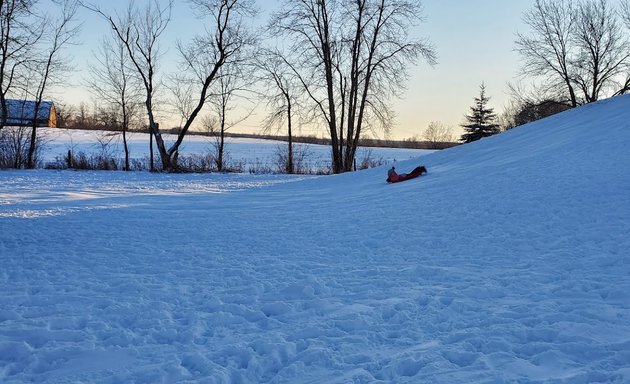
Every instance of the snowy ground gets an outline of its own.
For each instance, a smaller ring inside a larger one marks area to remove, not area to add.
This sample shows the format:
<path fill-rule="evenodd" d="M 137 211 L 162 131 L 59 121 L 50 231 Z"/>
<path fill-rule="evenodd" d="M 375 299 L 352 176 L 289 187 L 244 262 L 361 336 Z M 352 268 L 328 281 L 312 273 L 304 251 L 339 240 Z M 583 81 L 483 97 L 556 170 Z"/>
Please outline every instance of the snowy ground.
<path fill-rule="evenodd" d="M 103 383 L 625 383 L 630 382 L 630 182 L 630 96 L 592 104 L 485 140 L 396 164 L 401 171 L 422 163 L 429 168 L 428 176 L 391 186 L 384 182 L 386 167 L 336 176 L 307 177 L 234 175 L 158 175 L 116 172 L 0 171 L 0 383 Z"/>

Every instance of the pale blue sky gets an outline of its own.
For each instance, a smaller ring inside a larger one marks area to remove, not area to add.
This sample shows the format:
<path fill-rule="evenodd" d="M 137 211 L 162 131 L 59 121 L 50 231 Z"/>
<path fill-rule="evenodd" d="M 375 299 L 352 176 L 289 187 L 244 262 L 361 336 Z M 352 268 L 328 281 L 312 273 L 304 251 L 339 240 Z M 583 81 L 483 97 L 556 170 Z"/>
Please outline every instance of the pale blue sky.
<path fill-rule="evenodd" d="M 495 108 L 495 112 L 501 112 L 508 99 L 506 83 L 515 79 L 518 68 L 518 57 L 513 50 L 516 31 L 525 31 L 522 21 L 523 12 L 531 6 L 533 0 L 424 0 L 425 22 L 417 26 L 417 36 L 428 38 L 435 48 L 438 55 L 438 64 L 433 68 L 424 63 L 411 68 L 408 89 L 401 100 L 394 100 L 394 108 L 398 117 L 391 134 L 392 138 L 407 138 L 421 133 L 431 121 L 438 121 L 454 126 L 456 135 L 460 133 L 459 126 L 478 92 L 480 83 L 485 81 L 488 94 L 491 98 L 490 106 Z M 102 35 L 110 31 L 105 21 L 82 9 L 79 16 L 84 22 L 80 40 L 82 44 L 71 48 L 67 51 L 74 59 L 76 70 L 71 78 L 72 86 L 59 89 L 54 95 L 73 105 L 90 98 L 82 83 L 87 65 L 90 61 Z M 185 41 L 201 24 L 193 18 L 185 1 L 176 0 L 176 9 L 163 44 L 165 52 L 163 68 L 165 72 L 176 68 L 177 56 L 173 43 L 179 38 Z M 255 116 L 233 131 L 257 131 L 257 122 L 260 117 Z M 125 10 L 128 0 L 98 1 L 110 9 Z M 258 0 L 258 5 L 262 10 L 275 8 L 279 2 Z M 303 129 L 306 135 L 314 132 L 309 129 Z M 147 0 L 137 0 L 139 4 Z"/>
<path fill-rule="evenodd" d="M 396 136 L 409 137 L 422 131 L 430 121 L 437 121 L 456 126 L 461 123 L 479 90 L 480 83 L 485 82 L 488 94 L 491 98 L 490 106 L 495 108 L 495 112 L 501 112 L 508 99 L 506 84 L 516 76 L 519 65 L 518 55 L 513 51 L 516 31 L 524 31 L 521 14 L 533 4 L 531 0 L 428 0 L 423 2 L 427 21 L 420 26 L 421 32 L 432 41 L 438 53 L 438 64 L 433 68 L 421 64 L 412 70 L 413 75 L 405 99 L 398 102 L 399 124 L 396 130 Z"/>

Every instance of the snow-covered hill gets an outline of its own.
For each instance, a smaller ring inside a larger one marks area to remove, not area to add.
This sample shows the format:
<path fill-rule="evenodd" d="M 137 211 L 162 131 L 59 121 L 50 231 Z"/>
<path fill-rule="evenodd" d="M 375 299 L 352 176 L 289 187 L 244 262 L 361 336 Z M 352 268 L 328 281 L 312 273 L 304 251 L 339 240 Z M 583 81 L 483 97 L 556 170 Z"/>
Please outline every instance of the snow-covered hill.
<path fill-rule="evenodd" d="M 563 383 L 630 382 L 630 97 L 624 96 L 585 106 L 490 138 L 395 165 L 400 172 L 422 163 L 429 168 L 428 176 L 391 186 L 384 182 L 387 167 L 336 176 L 308 177 L 229 175 L 169 175 L 27 171 L 0 172 L 0 382 L 95 383 L 346 383 L 350 382 L 441 383 Z"/>

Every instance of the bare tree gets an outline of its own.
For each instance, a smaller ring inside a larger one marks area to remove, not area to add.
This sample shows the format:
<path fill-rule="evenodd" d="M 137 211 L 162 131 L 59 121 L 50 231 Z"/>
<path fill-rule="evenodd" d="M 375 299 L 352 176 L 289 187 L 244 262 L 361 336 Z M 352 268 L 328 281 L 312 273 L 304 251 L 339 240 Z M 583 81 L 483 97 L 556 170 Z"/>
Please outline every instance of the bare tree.
<path fill-rule="evenodd" d="M 521 83 L 508 83 L 508 87 L 510 96 L 510 100 L 499 117 L 499 124 L 502 130 L 506 130 L 562 112 L 572 108 L 572 106 L 566 102 L 566 95 L 550 89 L 545 93 L 538 89 L 529 89 Z"/>
<path fill-rule="evenodd" d="M 157 81 L 156 76 L 160 54 L 159 42 L 170 21 L 174 0 L 168 0 L 165 6 L 161 6 L 159 0 L 152 0 L 143 8 L 137 8 L 134 1 L 130 2 L 125 16 L 116 18 L 104 12 L 99 6 L 82 3 L 85 7 L 99 14 L 108 21 L 118 39 L 122 42 L 145 91 L 145 98 L 144 102 L 149 123 L 151 171 L 154 171 L 153 158 L 153 150 L 152 139 L 155 139 L 164 170 L 171 170 L 175 167 L 167 150 L 158 124 L 155 119 L 154 100 Z"/>
<path fill-rule="evenodd" d="M 28 154 L 28 147 L 29 139 L 27 127 L 9 127 L 1 131 L 0 132 L 0 168 L 20 168 L 25 165 Z"/>
<path fill-rule="evenodd" d="M 125 157 L 124 170 L 128 171 L 130 167 L 129 160 L 129 150 L 127 140 L 127 133 L 130 128 L 132 121 L 137 115 L 142 104 L 139 84 L 136 84 L 137 77 L 133 75 L 133 70 L 124 45 L 121 40 L 113 36 L 102 41 L 100 49 L 96 55 L 96 64 L 90 67 L 91 78 L 88 83 L 91 92 L 107 105 L 112 111 L 114 127 L 120 130 L 122 134 Z"/>
<path fill-rule="evenodd" d="M 390 126 L 392 116 L 388 101 L 391 96 L 397 96 L 404 87 L 408 64 L 416 62 L 420 56 L 431 64 L 435 63 L 435 53 L 427 42 L 412 38 L 408 32 L 410 26 L 421 20 L 421 6 L 418 0 L 406 0 L 396 1 L 374 0 L 337 1 L 327 0 L 285 0 L 282 10 L 274 16 L 269 27 L 277 35 L 285 36 L 294 42 L 291 48 L 292 56 L 287 61 L 311 100 L 314 114 L 326 123 L 331 140 L 332 167 L 334 174 L 352 170 L 358 144 L 364 130 L 379 126 L 386 129 Z"/>
<path fill-rule="evenodd" d="M 141 13 L 136 11 L 133 1 L 130 5 L 125 20 L 117 20 L 103 12 L 98 6 L 88 6 L 106 18 L 119 38 L 125 45 L 132 62 L 143 82 L 146 93 L 146 104 L 151 134 L 155 138 L 164 171 L 177 170 L 177 159 L 181 143 L 201 110 L 207 101 L 209 88 L 216 79 L 218 71 L 237 52 L 243 48 L 248 38 L 245 18 L 253 14 L 253 0 L 189 0 L 199 15 L 209 17 L 212 21 L 211 27 L 207 28 L 205 35 L 195 37 L 187 48 L 180 42 L 179 47 L 186 64 L 195 74 L 200 86 L 198 99 L 182 127 L 175 142 L 167 149 L 154 116 L 153 107 L 156 65 L 159 54 L 157 43 L 170 21 L 173 0 L 169 0 L 167 6 L 161 7 L 158 0 L 154 0 Z"/>
<path fill-rule="evenodd" d="M 609 5 L 607 0 L 583 0 L 577 3 L 566 0 L 536 0 L 533 7 L 524 15 L 524 21 L 531 29 L 531 35 L 517 34 L 516 49 L 523 59 L 521 71 L 523 75 L 542 79 L 546 86 L 541 92 L 548 93 L 549 89 L 562 89 L 568 104 L 573 107 L 598 100 L 601 96 L 622 92 L 627 89 L 628 81 L 622 86 L 619 80 L 627 71 L 630 60 L 630 53 L 627 39 L 622 32 L 617 13 Z"/>
<path fill-rule="evenodd" d="M 568 96 L 568 101 L 573 108 L 579 104 L 574 87 L 573 78 L 571 38 L 576 22 L 576 14 L 571 2 L 567 0 L 536 0 L 532 8 L 525 13 L 523 22 L 531 28 L 531 35 L 517 34 L 516 50 L 521 56 L 523 60 L 521 71 L 524 75 L 536 77 L 541 76 L 550 80 L 549 88 L 562 88 Z"/>
<path fill-rule="evenodd" d="M 68 104 L 62 100 L 56 100 L 55 105 L 55 111 L 57 119 L 57 126 L 65 128 L 69 127 L 76 113 L 76 106 Z"/>
<path fill-rule="evenodd" d="M 75 125 L 81 128 L 85 128 L 89 125 L 92 125 L 89 107 L 86 102 L 82 101 L 78 107 L 77 115 L 74 122 Z"/>
<path fill-rule="evenodd" d="M 624 22 L 626 26 L 626 34 L 630 29 L 630 0 L 623 0 L 620 5 L 619 14 L 621 18 Z M 626 75 L 625 80 L 617 93 L 618 94 L 624 94 L 630 91 L 630 70 Z"/>
<path fill-rule="evenodd" d="M 43 19 L 44 24 L 51 27 L 51 30 L 46 32 L 44 39 L 42 41 L 46 46 L 41 59 L 30 62 L 34 66 L 30 73 L 39 81 L 34 94 L 35 102 L 28 155 L 27 168 L 35 168 L 34 155 L 36 151 L 37 139 L 37 123 L 43 98 L 51 82 L 58 80 L 66 72 L 67 66 L 63 59 L 59 57 L 63 47 L 71 43 L 78 33 L 80 26 L 73 22 L 75 18 L 78 7 L 78 0 L 61 0 L 57 3 L 60 7 L 60 15 L 57 20 Z"/>
<path fill-rule="evenodd" d="M 616 10 L 609 6 L 607 0 L 590 0 L 581 2 L 578 8 L 576 40 L 579 53 L 577 59 L 576 65 L 578 69 L 575 78 L 576 83 L 587 103 L 597 101 L 601 95 L 605 94 L 607 89 L 611 89 L 616 93 L 618 85 L 616 78 L 625 73 L 628 68 L 630 56 L 630 46 L 624 34 Z"/>
<path fill-rule="evenodd" d="M 218 171 L 223 171 L 224 167 L 224 156 L 226 132 L 233 127 L 241 123 L 251 116 L 254 108 L 247 109 L 239 111 L 242 113 L 233 116 L 236 109 L 235 101 L 250 102 L 248 95 L 251 83 L 242 71 L 243 67 L 238 65 L 231 64 L 227 64 L 220 69 L 218 77 L 212 91 L 212 96 L 209 101 L 212 108 L 217 117 L 217 123 L 214 127 L 215 129 L 213 133 L 216 139 L 216 152 L 215 161 Z M 241 107 L 244 107 L 245 103 L 241 103 Z"/>
<path fill-rule="evenodd" d="M 34 10 L 37 0 L 0 0 L 0 130 L 6 125 L 8 116 L 7 104 L 6 100 L 12 93 L 16 93 L 15 89 L 18 83 L 25 78 L 26 64 L 32 59 L 33 49 L 43 34 L 45 23 L 35 23 Z"/>
<path fill-rule="evenodd" d="M 172 98 L 169 103 L 174 112 L 178 115 L 179 120 L 178 129 L 178 134 L 190 115 L 191 115 L 195 107 L 196 82 L 184 74 L 178 73 L 170 76 L 166 83 L 166 88 L 170 91 Z"/>
<path fill-rule="evenodd" d="M 288 144 L 286 162 L 284 171 L 290 174 L 295 172 L 293 148 L 293 125 L 297 114 L 295 110 L 298 105 L 297 89 L 299 85 L 294 75 L 288 65 L 284 54 L 277 50 L 275 51 L 264 51 L 259 54 L 259 58 L 257 65 L 260 75 L 260 79 L 267 91 L 265 95 L 267 100 L 266 107 L 269 112 L 263 123 L 264 130 L 268 131 L 286 126 L 287 138 Z"/>
<path fill-rule="evenodd" d="M 198 35 L 186 46 L 180 43 L 178 45 L 180 53 L 188 70 L 190 83 L 199 85 L 198 98 L 185 97 L 182 101 L 191 106 L 181 110 L 186 115 L 184 123 L 180 130 L 177 140 L 168 152 L 175 155 L 185 136 L 206 103 L 210 100 L 219 116 L 219 131 L 221 139 L 218 150 L 217 165 L 220 171 L 223 166 L 223 150 L 225 130 L 242 120 L 228 124 L 226 115 L 231 101 L 244 86 L 241 82 L 245 63 L 249 58 L 247 50 L 255 44 L 255 38 L 248 28 L 248 23 L 256 14 L 253 1 L 249 0 L 190 0 L 200 15 L 210 17 L 214 30 L 207 30 L 206 35 Z"/>
<path fill-rule="evenodd" d="M 625 23 L 628 29 L 629 27 L 630 29 L 630 0 L 624 0 L 621 2 L 620 13 L 622 19 Z"/>
<path fill-rule="evenodd" d="M 425 130 L 422 137 L 424 140 L 430 143 L 432 148 L 439 149 L 443 148 L 443 144 L 453 142 L 455 141 L 453 133 L 453 128 L 441 122 L 437 121 L 432 121 Z"/>

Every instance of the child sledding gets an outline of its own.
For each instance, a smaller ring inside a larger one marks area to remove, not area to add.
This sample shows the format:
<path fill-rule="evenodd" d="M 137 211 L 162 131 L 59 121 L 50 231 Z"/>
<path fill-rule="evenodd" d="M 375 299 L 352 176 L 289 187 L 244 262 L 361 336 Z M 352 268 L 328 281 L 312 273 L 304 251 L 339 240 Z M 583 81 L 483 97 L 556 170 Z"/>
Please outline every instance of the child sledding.
<path fill-rule="evenodd" d="M 399 174 L 395 171 L 395 167 L 392 167 L 388 172 L 388 178 L 385 180 L 389 183 L 393 183 L 400 182 L 412 179 L 423 175 L 427 173 L 427 170 L 425 166 L 419 166 L 409 173 L 403 173 Z"/>

